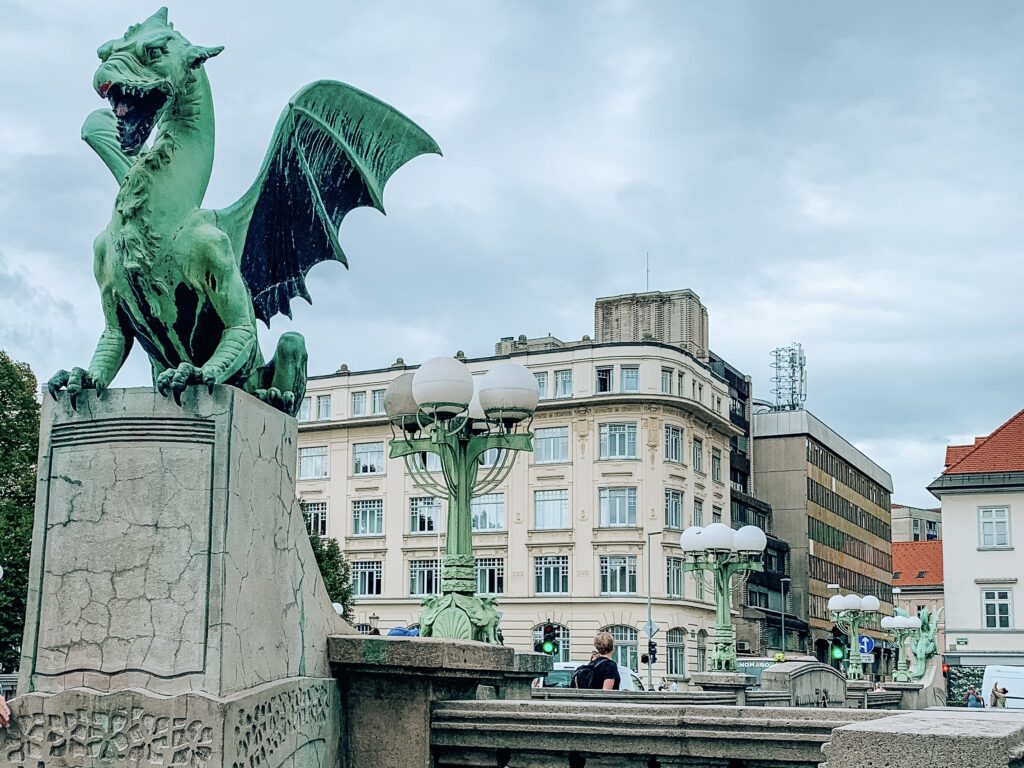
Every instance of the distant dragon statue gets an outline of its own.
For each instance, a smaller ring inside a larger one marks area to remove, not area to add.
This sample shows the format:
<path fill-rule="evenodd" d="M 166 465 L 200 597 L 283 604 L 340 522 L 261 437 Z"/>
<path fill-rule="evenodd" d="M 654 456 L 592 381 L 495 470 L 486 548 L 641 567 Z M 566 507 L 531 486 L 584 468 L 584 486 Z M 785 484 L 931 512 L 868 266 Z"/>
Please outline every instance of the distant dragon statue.
<path fill-rule="evenodd" d="M 179 403 L 187 386 L 226 384 L 238 387 L 280 410 L 295 416 L 305 392 L 307 355 L 303 338 L 298 333 L 282 333 L 272 360 L 265 362 L 257 341 L 256 318 L 267 324 L 278 312 L 290 316 L 290 300 L 298 295 L 309 301 L 304 277 L 315 264 L 332 259 L 348 265 L 337 236 L 341 221 L 352 208 L 369 205 L 382 211 L 383 186 L 397 169 L 419 154 L 441 152 L 429 135 L 391 107 L 348 85 L 323 80 L 304 87 L 291 99 L 278 122 L 265 160 L 256 181 L 239 201 L 222 210 L 201 209 L 214 157 L 214 110 L 204 63 L 224 48 L 193 45 L 170 25 L 165 7 L 153 15 L 97 49 L 101 63 L 93 78 L 94 89 L 112 106 L 89 114 L 81 133 L 120 183 L 111 221 L 94 243 L 94 271 L 100 290 L 105 325 L 89 367 L 58 371 L 47 384 L 53 398 L 65 388 L 73 410 L 86 389 L 101 394 L 111 383 L 137 340 L 150 358 L 155 389 Z"/>

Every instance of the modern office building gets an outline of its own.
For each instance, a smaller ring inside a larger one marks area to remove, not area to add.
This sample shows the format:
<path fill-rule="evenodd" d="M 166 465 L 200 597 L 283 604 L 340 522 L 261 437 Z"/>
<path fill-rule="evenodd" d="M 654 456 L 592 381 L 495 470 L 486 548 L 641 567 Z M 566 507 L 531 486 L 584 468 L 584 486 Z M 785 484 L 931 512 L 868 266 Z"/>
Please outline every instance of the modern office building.
<path fill-rule="evenodd" d="M 892 488 L 891 475 L 807 410 L 761 411 L 754 414 L 754 482 L 759 496 L 772 504 L 775 533 L 790 545 L 791 603 L 793 613 L 807 620 L 810 628 L 809 649 L 821 660 L 826 660 L 834 629 L 827 607 L 828 598 L 838 591 L 877 596 L 882 604 L 882 615 L 892 611 L 891 581 L 892 573 L 890 495 Z M 866 628 L 866 633 L 882 638 L 877 620 Z"/>
<path fill-rule="evenodd" d="M 941 509 L 926 509 L 892 503 L 891 509 L 892 521 L 892 542 L 901 542 L 935 541 L 942 539 Z"/>
<path fill-rule="evenodd" d="M 653 676 L 680 678 L 705 667 L 714 623 L 713 590 L 682 571 L 681 532 L 688 526 L 730 521 L 737 484 L 753 510 L 767 510 L 749 491 L 749 467 L 733 474 L 729 457 L 749 452 L 749 440 L 734 444 L 732 439 L 749 436 L 738 416 L 749 422 L 749 405 L 735 405 L 726 367 L 710 365 L 683 347 L 646 337 L 641 341 L 507 337 L 497 343 L 494 356 L 464 360 L 475 376 L 504 361 L 524 364 L 536 377 L 542 397 L 532 423 L 534 452 L 518 456 L 509 476 L 498 488 L 474 501 L 473 529 L 480 592 L 497 596 L 505 643 L 531 651 L 544 622 L 556 623 L 561 639 L 560 660 L 588 660 L 594 634 L 605 627 L 616 637 L 618 659 L 646 675 L 637 660 L 646 647 L 647 595 L 651 596 L 659 652 Z M 300 414 L 298 490 L 309 525 L 316 533 L 338 539 L 352 564 L 356 589 L 356 622 L 364 631 L 416 624 L 422 598 L 440 588 L 439 564 L 444 553 L 447 503 L 419 490 L 402 461 L 388 459 L 388 441 L 394 437 L 383 410 L 386 385 L 411 368 L 400 359 L 387 368 L 312 376 Z"/>
<path fill-rule="evenodd" d="M 976 438 L 973 444 L 948 446 L 943 472 L 928 488 L 941 502 L 943 560 L 951 567 L 945 571 L 946 641 L 945 662 L 956 668 L 973 668 L 978 681 L 985 664 L 1024 665 L 1024 636 L 1017 624 L 1024 608 L 1021 583 L 1024 578 L 1024 561 L 1014 550 L 1024 507 L 1024 410 L 987 436 Z M 951 691 L 969 678 L 952 672 Z"/>

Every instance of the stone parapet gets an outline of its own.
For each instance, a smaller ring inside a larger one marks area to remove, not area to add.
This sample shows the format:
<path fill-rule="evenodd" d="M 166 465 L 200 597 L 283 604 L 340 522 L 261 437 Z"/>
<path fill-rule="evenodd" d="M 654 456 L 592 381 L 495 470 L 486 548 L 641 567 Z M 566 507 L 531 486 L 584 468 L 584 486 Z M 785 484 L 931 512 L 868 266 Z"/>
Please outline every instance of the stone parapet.
<path fill-rule="evenodd" d="M 589 766 L 593 768 L 646 768 L 655 764 L 665 768 L 728 766 L 731 759 L 744 765 L 785 768 L 816 768 L 821 759 L 821 749 L 836 727 L 880 717 L 880 713 L 835 709 L 830 710 L 658 705 L 651 704 L 541 701 L 521 702 L 435 702 L 430 732 L 435 768 L 494 768 Z"/>
<path fill-rule="evenodd" d="M 942 709 L 902 713 L 875 720 L 855 722 L 836 729 L 830 742 L 823 750 L 826 760 L 820 768 L 869 768 L 873 766 L 891 766 L 895 768 L 933 768 L 937 766 L 956 766 L 966 768 L 1018 768 L 1024 761 L 1024 712 L 1009 710 L 970 710 L 961 708 Z"/>

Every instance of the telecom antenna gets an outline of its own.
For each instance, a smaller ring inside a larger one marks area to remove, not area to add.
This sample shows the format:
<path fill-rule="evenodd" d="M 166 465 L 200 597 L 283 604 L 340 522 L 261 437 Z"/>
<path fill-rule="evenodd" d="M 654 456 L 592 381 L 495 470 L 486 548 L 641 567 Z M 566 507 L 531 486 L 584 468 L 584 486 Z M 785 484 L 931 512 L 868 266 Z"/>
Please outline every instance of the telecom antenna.
<path fill-rule="evenodd" d="M 650 290 L 650 265 L 649 252 L 646 252 L 646 291 L 649 292 Z"/>
<path fill-rule="evenodd" d="M 771 379 L 772 386 L 771 390 L 775 397 L 774 409 L 778 411 L 798 410 L 802 408 L 807 396 L 806 359 L 801 344 L 795 341 L 792 345 L 774 349 L 772 353 L 774 374 Z"/>

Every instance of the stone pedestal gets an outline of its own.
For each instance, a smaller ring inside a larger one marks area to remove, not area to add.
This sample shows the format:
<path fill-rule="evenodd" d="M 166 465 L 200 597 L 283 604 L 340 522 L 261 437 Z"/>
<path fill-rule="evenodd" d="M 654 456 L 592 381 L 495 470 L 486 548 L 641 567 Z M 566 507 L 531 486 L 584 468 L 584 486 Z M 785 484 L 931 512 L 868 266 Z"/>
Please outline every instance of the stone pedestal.
<path fill-rule="evenodd" d="M 846 700 L 847 688 L 847 681 L 844 675 L 830 666 L 819 662 L 782 662 L 768 667 L 761 673 L 761 691 L 786 691 L 789 695 L 789 706 L 822 708 L 823 702 L 834 706 L 843 706 Z"/>
<path fill-rule="evenodd" d="M 690 682 L 698 686 L 703 690 L 708 691 L 729 692 L 735 694 L 737 706 L 742 706 L 746 704 L 745 697 L 746 689 L 755 683 L 755 677 L 742 673 L 720 672 L 706 672 L 702 673 L 695 673 L 690 676 Z"/>
<path fill-rule="evenodd" d="M 256 766 L 334 766 L 340 724 L 339 695 L 327 661 L 327 635 L 353 631 L 334 612 L 315 563 L 293 487 L 297 451 L 295 421 L 235 388 L 189 388 L 180 407 L 149 389 L 111 390 L 100 400 L 88 392 L 72 412 L 65 393 L 57 404 L 46 399 L 41 420 L 39 475 L 23 654 L 12 730 L 0 734 L 0 766 Z"/>

